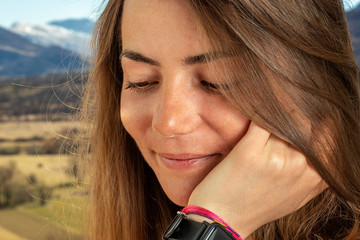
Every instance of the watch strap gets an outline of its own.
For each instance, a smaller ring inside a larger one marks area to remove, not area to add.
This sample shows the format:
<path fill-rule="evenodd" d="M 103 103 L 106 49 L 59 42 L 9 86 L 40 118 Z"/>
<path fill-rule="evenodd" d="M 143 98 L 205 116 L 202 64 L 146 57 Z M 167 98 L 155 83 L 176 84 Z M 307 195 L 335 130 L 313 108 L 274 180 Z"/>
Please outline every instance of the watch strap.
<path fill-rule="evenodd" d="M 204 221 L 202 223 L 189 219 L 186 214 L 182 213 L 183 212 L 178 212 L 178 213 L 169 226 L 163 235 L 163 240 L 233 240 L 235 239 L 230 232 L 227 231 L 223 226 L 218 223 L 214 222 L 210 224 Z"/>
<path fill-rule="evenodd" d="M 236 240 L 233 235 L 220 224 L 216 222 L 212 222 L 214 223 L 211 223 L 202 235 L 199 240 Z"/>
<path fill-rule="evenodd" d="M 163 235 L 163 239 L 165 240 L 190 239 L 199 239 L 200 237 L 206 229 L 209 224 L 209 223 L 205 222 L 205 221 L 201 223 L 199 222 L 188 219 L 184 213 L 180 212 L 178 212 L 178 213 L 169 226 Z"/>

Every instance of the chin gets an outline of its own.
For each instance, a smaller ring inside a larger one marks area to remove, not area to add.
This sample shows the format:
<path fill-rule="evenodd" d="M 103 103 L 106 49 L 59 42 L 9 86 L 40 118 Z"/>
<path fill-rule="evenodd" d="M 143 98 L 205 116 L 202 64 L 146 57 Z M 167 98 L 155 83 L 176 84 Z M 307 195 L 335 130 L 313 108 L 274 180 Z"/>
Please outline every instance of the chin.
<path fill-rule="evenodd" d="M 179 206 L 183 207 L 187 206 L 190 196 L 190 194 L 187 195 L 181 194 L 179 196 L 167 195 L 170 200 L 175 204 Z"/>
<path fill-rule="evenodd" d="M 191 177 L 184 179 L 173 178 L 169 181 L 167 178 L 166 181 L 161 181 L 165 179 L 160 178 L 162 177 L 158 178 L 160 184 L 168 198 L 174 203 L 179 206 L 187 206 L 191 195 L 193 191 L 201 181 L 203 178 L 199 178 L 199 176 L 195 177 Z"/>

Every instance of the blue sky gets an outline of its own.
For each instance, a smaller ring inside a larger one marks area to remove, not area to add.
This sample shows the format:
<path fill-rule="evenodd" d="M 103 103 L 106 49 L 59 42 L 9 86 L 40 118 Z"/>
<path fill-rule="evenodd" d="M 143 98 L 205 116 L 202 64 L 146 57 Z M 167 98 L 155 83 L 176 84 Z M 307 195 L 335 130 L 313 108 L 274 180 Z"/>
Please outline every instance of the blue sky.
<path fill-rule="evenodd" d="M 35 24 L 43 24 L 49 21 L 56 20 L 61 20 L 69 18 L 80 18 L 84 17 L 92 19 L 96 19 L 100 13 L 98 8 L 103 0 L 0 0 L 0 26 L 8 27 L 15 22 L 19 22 Z M 343 0 L 346 2 L 345 7 L 353 7 L 360 3 L 360 0 Z"/>
<path fill-rule="evenodd" d="M 0 26 L 8 27 L 15 22 L 19 22 L 35 24 L 42 24 L 54 20 L 61 20 L 69 18 L 84 18 L 96 19 L 100 13 L 98 9 L 103 0 L 0 0 Z"/>
<path fill-rule="evenodd" d="M 347 11 L 348 9 L 356 6 L 360 3 L 360 0 L 343 0 L 345 3 L 345 7 Z"/>

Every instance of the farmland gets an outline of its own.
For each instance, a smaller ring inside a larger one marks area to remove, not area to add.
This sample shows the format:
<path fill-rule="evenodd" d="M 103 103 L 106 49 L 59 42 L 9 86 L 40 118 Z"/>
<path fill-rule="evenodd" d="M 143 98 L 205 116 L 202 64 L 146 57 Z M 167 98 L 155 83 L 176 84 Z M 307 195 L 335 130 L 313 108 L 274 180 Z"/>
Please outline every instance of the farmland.
<path fill-rule="evenodd" d="M 84 187 L 78 184 L 74 174 L 71 173 L 72 166 L 75 158 L 74 154 L 61 154 L 57 153 L 49 154 L 42 153 L 48 151 L 47 144 L 55 139 L 60 142 L 63 134 L 77 126 L 77 123 L 60 121 L 59 122 L 23 121 L 0 123 L 0 137 L 2 140 L 0 143 L 0 167 L 15 166 L 15 174 L 11 181 L 13 190 L 25 186 L 27 192 L 31 198 L 22 203 L 0 208 L 0 239 L 17 240 L 22 240 L 35 239 L 39 240 L 62 239 L 79 239 L 82 231 L 82 215 L 83 209 L 86 205 L 86 197 L 87 193 Z M 38 189 L 42 188 L 51 189 L 48 195 L 44 201 L 42 194 Z M 36 152 L 29 152 L 29 149 L 36 149 Z M 67 147 L 59 143 L 59 148 Z"/>
<path fill-rule="evenodd" d="M 81 95 L 81 80 L 78 84 L 70 75 L 49 75 L 30 78 L 7 79 L 0 81 L 0 239 L 9 240 L 50 240 L 54 239 L 75 240 L 81 239 L 83 231 L 83 214 L 86 207 L 88 194 L 84 179 L 80 179 L 78 172 L 78 166 L 77 147 L 75 139 L 79 130 L 79 125 L 75 117 L 78 110 L 78 105 Z"/>

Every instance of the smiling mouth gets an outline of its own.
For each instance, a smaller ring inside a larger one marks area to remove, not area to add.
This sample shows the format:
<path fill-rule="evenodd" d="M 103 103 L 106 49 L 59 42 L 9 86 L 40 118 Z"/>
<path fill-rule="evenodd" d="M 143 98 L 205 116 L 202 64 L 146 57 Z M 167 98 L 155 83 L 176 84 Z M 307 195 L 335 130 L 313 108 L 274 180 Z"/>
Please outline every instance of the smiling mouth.
<path fill-rule="evenodd" d="M 220 154 L 216 153 L 216 154 L 205 155 L 193 154 L 167 154 L 163 153 L 165 154 L 159 154 L 159 157 L 161 161 L 167 168 L 179 170 L 183 170 L 195 168 L 204 164 L 208 162 L 211 162 L 219 158 Z"/>

